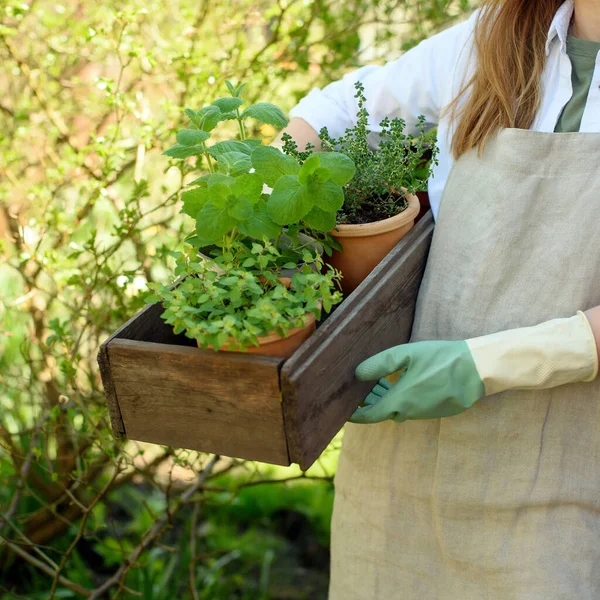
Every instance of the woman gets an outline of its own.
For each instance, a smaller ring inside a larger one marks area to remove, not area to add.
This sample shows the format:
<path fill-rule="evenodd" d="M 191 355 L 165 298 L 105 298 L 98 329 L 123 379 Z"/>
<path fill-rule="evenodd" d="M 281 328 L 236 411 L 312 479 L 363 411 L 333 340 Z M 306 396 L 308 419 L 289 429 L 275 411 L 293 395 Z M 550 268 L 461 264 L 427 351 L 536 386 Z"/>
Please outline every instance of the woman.
<path fill-rule="evenodd" d="M 383 116 L 402 117 L 412 126 L 420 113 L 439 128 L 440 162 L 429 190 L 437 227 L 418 301 L 411 343 L 385 351 L 357 366 L 357 377 L 378 382 L 347 427 L 338 469 L 332 532 L 331 600 L 559 600 L 600 599 L 600 384 L 597 378 L 600 341 L 600 0 L 488 0 L 470 20 L 433 37 L 386 66 L 364 68 L 321 90 L 314 90 L 294 108 L 288 131 L 300 144 L 319 141 L 315 132 L 325 125 L 335 137 L 350 125 L 356 112 L 353 82 L 363 81 L 374 130 Z M 383 378 L 399 370 L 404 372 L 394 386 Z"/>

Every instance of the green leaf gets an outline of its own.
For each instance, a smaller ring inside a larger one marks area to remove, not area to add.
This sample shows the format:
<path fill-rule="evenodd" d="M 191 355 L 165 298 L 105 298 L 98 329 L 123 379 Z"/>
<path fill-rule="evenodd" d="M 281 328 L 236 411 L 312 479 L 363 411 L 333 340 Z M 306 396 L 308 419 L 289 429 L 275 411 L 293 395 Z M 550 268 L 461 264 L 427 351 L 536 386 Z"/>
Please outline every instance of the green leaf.
<path fill-rule="evenodd" d="M 279 150 L 273 147 L 261 146 L 253 151 L 251 157 L 252 165 L 256 172 L 269 187 L 274 187 L 279 178 L 285 175 L 294 175 L 298 173 L 300 168 L 295 159 L 284 154 Z"/>
<path fill-rule="evenodd" d="M 205 174 L 195 179 L 187 184 L 189 186 L 193 186 L 206 187 L 207 185 L 208 179 L 210 176 L 210 174 Z"/>
<path fill-rule="evenodd" d="M 248 199 L 252 203 L 254 203 L 260 199 L 262 193 L 263 185 L 261 178 L 255 173 L 246 173 L 237 177 L 232 187 L 232 193 L 238 197 L 242 196 Z"/>
<path fill-rule="evenodd" d="M 211 203 L 220 208 L 226 208 L 229 196 L 231 195 L 231 188 L 227 184 L 223 183 L 215 183 L 214 185 L 210 185 L 207 189 L 207 196 Z"/>
<path fill-rule="evenodd" d="M 342 208 L 344 201 L 344 194 L 342 188 L 332 180 L 323 182 L 317 181 L 308 186 L 308 193 L 312 200 L 312 204 L 325 211 L 335 213 Z"/>
<path fill-rule="evenodd" d="M 241 115 L 242 118 L 253 118 L 263 123 L 271 125 L 278 128 L 283 128 L 288 124 L 288 120 L 285 114 L 279 107 L 269 103 L 257 103 L 245 109 Z"/>
<path fill-rule="evenodd" d="M 285 175 L 277 181 L 267 202 L 268 213 L 274 221 L 280 225 L 286 225 L 297 222 L 305 216 L 313 206 L 314 202 L 308 195 L 306 186 L 300 184 L 297 177 L 293 175 Z"/>
<path fill-rule="evenodd" d="M 210 193 L 207 187 L 199 187 L 187 191 L 182 194 L 183 207 L 181 212 L 194 218 L 196 218 L 210 197 Z"/>
<path fill-rule="evenodd" d="M 232 217 L 240 221 L 243 221 L 251 217 L 253 213 L 253 208 L 251 203 L 247 199 L 243 198 L 238 198 L 232 203 L 228 207 L 228 214 Z"/>
<path fill-rule="evenodd" d="M 246 173 L 252 168 L 250 157 L 246 154 L 239 152 L 228 152 L 219 155 L 217 158 L 217 162 L 220 169 L 234 177 L 241 174 Z"/>
<path fill-rule="evenodd" d="M 178 143 L 184 146 L 191 146 L 200 145 L 207 140 L 210 136 L 209 132 L 191 129 L 184 129 L 177 132 L 176 138 Z"/>
<path fill-rule="evenodd" d="M 208 187 L 212 187 L 216 184 L 224 184 L 231 187 L 235 182 L 235 178 L 225 174 L 221 173 L 213 173 L 208 175 L 207 179 Z"/>
<path fill-rule="evenodd" d="M 196 114 L 200 128 L 205 131 L 212 131 L 220 121 L 225 120 L 220 110 L 217 106 L 209 105 L 199 110 Z"/>
<path fill-rule="evenodd" d="M 337 152 L 318 152 L 314 154 L 320 158 L 320 166 L 329 170 L 331 180 L 341 186 L 342 186 L 349 182 L 357 171 L 353 161 L 347 155 Z"/>
<path fill-rule="evenodd" d="M 251 238 L 260 240 L 267 239 L 275 239 L 281 232 L 281 227 L 275 223 L 267 213 L 267 205 L 260 203 L 255 205 L 253 215 L 248 219 L 238 224 L 239 230 L 245 235 Z"/>
<path fill-rule="evenodd" d="M 232 112 L 239 108 L 245 101 L 238 97 L 226 97 L 215 100 L 212 104 L 218 107 L 222 113 Z"/>
<path fill-rule="evenodd" d="M 177 144 L 162 153 L 164 155 L 174 158 L 186 158 L 199 155 L 204 152 L 204 147 L 200 146 L 185 146 Z"/>
<path fill-rule="evenodd" d="M 196 229 L 198 238 L 209 243 L 218 241 L 236 225 L 235 220 L 229 216 L 225 207 L 219 207 L 211 202 L 207 202 L 197 216 Z"/>
<path fill-rule="evenodd" d="M 194 110 L 187 108 L 184 111 L 192 123 L 194 125 L 199 129 L 201 128 L 201 124 L 202 120 L 201 119 Z"/>
<path fill-rule="evenodd" d="M 307 159 L 301 167 L 298 176 L 300 183 L 305 184 L 307 183 L 309 175 L 313 174 L 320 166 L 320 159 L 318 154 L 313 154 Z"/>
<path fill-rule="evenodd" d="M 326 232 L 335 228 L 336 224 L 336 213 L 326 212 L 315 206 L 306 214 L 303 220 L 312 228 L 321 231 Z"/>
<path fill-rule="evenodd" d="M 254 147 L 253 140 L 246 140 L 242 141 L 234 140 L 227 140 L 225 141 L 218 142 L 208 148 L 208 152 L 216 159 L 222 154 L 232 152 L 238 152 L 246 154 L 250 156 Z"/>

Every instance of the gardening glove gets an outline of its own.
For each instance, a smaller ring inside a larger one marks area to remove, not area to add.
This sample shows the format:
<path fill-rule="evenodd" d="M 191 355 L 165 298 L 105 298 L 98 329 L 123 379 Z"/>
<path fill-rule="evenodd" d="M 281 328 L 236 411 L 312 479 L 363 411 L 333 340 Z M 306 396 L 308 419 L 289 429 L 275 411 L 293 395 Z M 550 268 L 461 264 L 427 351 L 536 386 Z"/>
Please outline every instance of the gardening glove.
<path fill-rule="evenodd" d="M 470 408 L 480 399 L 486 396 L 513 389 L 529 390 L 550 388 L 569 383 L 592 381 L 598 374 L 598 356 L 594 335 L 586 317 L 581 311 L 574 317 L 549 321 L 537 326 L 510 330 L 463 341 L 426 341 L 396 346 L 373 356 L 360 364 L 356 370 L 356 377 L 362 381 L 380 381 L 350 418 L 350 422 L 365 424 L 381 422 L 390 419 L 400 422 L 410 419 L 432 419 L 456 415 Z"/>

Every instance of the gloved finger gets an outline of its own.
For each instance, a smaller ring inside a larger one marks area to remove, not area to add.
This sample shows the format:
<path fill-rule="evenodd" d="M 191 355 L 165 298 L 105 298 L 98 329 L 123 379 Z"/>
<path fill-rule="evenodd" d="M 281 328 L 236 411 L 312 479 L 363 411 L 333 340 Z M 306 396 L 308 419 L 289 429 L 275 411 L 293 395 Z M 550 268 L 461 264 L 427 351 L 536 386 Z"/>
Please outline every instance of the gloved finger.
<path fill-rule="evenodd" d="M 357 408 L 350 418 L 349 421 L 356 424 L 371 424 L 380 422 L 386 420 L 386 416 L 378 411 L 374 410 L 377 406 L 377 403 L 371 405 Z"/>
<path fill-rule="evenodd" d="M 410 361 L 410 344 L 394 347 L 379 353 L 360 363 L 356 369 L 355 374 L 356 378 L 361 381 L 371 381 L 380 379 L 397 371 L 408 368 Z"/>
<path fill-rule="evenodd" d="M 375 404 L 380 401 L 387 392 L 389 390 L 378 383 L 369 394 L 363 401 L 362 405 L 371 405 Z"/>

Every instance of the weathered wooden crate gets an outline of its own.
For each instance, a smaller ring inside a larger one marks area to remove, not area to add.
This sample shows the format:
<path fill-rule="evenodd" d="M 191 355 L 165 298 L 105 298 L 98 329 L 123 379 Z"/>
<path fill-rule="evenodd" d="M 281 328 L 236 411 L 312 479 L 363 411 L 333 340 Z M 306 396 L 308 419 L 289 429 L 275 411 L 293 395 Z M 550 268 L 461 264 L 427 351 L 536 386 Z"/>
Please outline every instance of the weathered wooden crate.
<path fill-rule="evenodd" d="M 111 336 L 101 347 L 98 358 L 114 431 L 131 439 L 283 465 L 297 463 L 305 470 L 316 460 L 374 384 L 358 382 L 354 377 L 355 366 L 370 355 L 408 340 L 412 324 L 416 297 L 429 249 L 433 228 L 432 216 L 429 211 L 368 277 L 288 360 L 236 353 L 217 353 L 196 348 L 193 341 L 175 333 L 161 320 L 161 305 L 149 305 Z"/>

